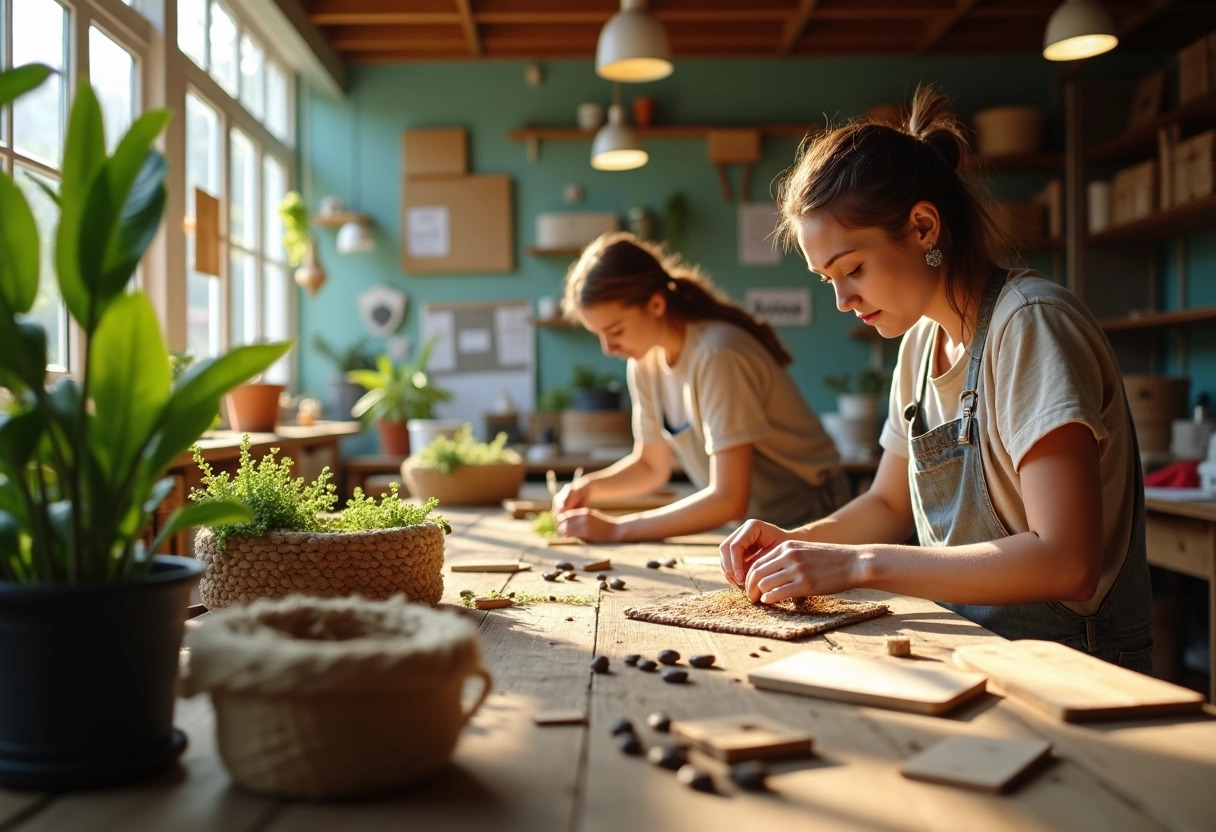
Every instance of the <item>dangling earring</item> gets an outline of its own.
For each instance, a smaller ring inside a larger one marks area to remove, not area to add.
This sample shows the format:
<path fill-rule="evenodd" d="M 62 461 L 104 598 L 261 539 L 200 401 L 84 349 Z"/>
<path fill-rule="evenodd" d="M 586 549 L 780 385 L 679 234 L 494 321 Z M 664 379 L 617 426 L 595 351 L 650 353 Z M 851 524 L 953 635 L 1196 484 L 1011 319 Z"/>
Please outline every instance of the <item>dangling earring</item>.
<path fill-rule="evenodd" d="M 943 251 L 931 242 L 924 255 L 926 264 L 932 268 L 936 268 L 942 265 L 944 258 Z"/>

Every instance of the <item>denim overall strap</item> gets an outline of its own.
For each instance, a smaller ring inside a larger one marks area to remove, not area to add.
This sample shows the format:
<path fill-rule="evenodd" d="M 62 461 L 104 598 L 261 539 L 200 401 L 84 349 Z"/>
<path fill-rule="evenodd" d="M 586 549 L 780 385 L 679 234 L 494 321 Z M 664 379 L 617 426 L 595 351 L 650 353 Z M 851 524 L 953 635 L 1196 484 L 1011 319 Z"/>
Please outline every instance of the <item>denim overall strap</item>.
<path fill-rule="evenodd" d="M 1010 535 L 991 504 L 983 469 L 981 438 L 974 416 L 980 404 L 981 361 L 992 310 L 1007 273 L 1000 271 L 990 277 L 980 306 L 961 403 L 963 416 L 926 432 L 923 412 L 924 391 L 933 354 L 927 351 L 918 400 L 904 411 L 909 423 L 909 483 L 920 545 L 936 547 L 957 546 L 999 539 Z M 988 606 L 945 603 L 941 605 L 1007 638 L 1030 638 L 1060 641 L 1128 666 L 1143 667 L 1148 640 L 1147 565 L 1144 549 L 1142 490 L 1137 496 L 1131 543 L 1123 569 L 1095 616 L 1080 616 L 1058 602 Z"/>

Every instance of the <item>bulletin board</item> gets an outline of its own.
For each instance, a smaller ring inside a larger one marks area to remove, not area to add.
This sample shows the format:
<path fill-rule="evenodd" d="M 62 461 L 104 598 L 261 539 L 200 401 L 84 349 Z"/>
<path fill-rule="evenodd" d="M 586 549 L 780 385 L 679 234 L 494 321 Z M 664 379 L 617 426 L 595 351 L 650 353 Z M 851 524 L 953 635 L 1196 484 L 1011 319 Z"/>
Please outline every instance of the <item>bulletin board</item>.
<path fill-rule="evenodd" d="M 531 301 L 424 304 L 421 311 L 421 334 L 424 343 L 433 337 L 437 338 L 428 367 L 435 384 L 454 393 L 453 400 L 436 405 L 436 414 L 440 418 L 471 422 L 476 436 L 484 441 L 484 414 L 498 412 L 498 402 L 505 391 L 520 414 L 532 409 L 535 398 L 535 345 Z"/>
<path fill-rule="evenodd" d="M 474 175 L 468 176 L 406 178 L 404 182 L 402 215 L 403 269 L 408 274 L 467 272 L 510 272 L 514 270 L 514 239 L 511 178 L 505 175 Z"/>

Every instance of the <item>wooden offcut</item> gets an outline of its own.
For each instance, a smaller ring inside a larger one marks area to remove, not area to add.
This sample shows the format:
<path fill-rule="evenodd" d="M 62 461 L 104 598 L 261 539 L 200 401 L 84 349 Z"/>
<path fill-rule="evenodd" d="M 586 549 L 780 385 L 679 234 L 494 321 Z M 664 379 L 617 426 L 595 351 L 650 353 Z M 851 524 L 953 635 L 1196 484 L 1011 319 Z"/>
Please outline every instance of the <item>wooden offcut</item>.
<path fill-rule="evenodd" d="M 813 748 L 813 737 L 809 732 L 757 713 L 746 713 L 708 719 L 675 721 L 671 725 L 671 733 L 679 741 L 690 745 L 715 758 L 729 763 L 750 760 L 797 757 L 811 755 Z"/>
<path fill-rule="evenodd" d="M 1051 743 L 1040 739 L 1011 739 L 959 735 L 949 737 L 906 760 L 900 766 L 900 773 L 911 779 L 940 783 L 989 792 L 1004 792 L 1023 779 L 1050 755 Z"/>
<path fill-rule="evenodd" d="M 511 573 L 532 569 L 530 564 L 514 559 L 481 559 L 479 560 L 467 560 L 451 563 L 450 568 L 451 572 L 504 572 Z"/>

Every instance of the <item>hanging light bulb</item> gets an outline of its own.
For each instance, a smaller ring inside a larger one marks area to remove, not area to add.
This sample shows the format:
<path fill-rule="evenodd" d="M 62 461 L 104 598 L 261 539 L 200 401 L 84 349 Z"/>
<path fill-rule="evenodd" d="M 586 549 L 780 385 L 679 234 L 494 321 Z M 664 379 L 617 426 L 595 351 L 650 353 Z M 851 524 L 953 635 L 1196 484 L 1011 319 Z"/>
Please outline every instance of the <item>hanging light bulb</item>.
<path fill-rule="evenodd" d="M 621 0 L 621 11 L 611 17 L 602 29 L 597 43 L 596 64 L 597 75 L 610 80 L 629 82 L 648 82 L 666 77 L 673 72 L 671 48 L 662 24 L 646 12 L 646 0 Z"/>
<path fill-rule="evenodd" d="M 340 226 L 336 240 L 336 249 L 339 254 L 347 254 L 370 251 L 375 249 L 376 243 L 374 235 L 368 225 L 356 220 L 349 220 Z"/>
<path fill-rule="evenodd" d="M 1112 50 L 1118 43 L 1112 18 L 1105 8 L 1096 0 L 1064 0 L 1049 19 L 1045 32 L 1043 55 L 1047 60 L 1066 61 L 1091 57 Z"/>
<path fill-rule="evenodd" d="M 600 170 L 615 171 L 631 170 L 645 165 L 648 160 L 648 153 L 642 148 L 636 132 L 625 123 L 624 109 L 619 104 L 619 90 L 616 94 L 618 100 L 609 107 L 607 123 L 600 128 L 593 140 L 591 164 L 593 168 Z"/>

